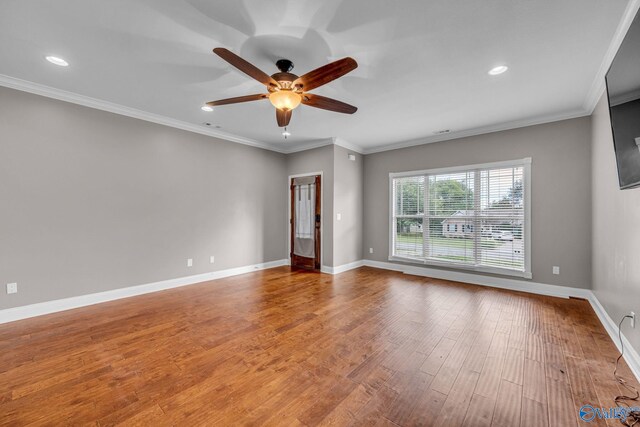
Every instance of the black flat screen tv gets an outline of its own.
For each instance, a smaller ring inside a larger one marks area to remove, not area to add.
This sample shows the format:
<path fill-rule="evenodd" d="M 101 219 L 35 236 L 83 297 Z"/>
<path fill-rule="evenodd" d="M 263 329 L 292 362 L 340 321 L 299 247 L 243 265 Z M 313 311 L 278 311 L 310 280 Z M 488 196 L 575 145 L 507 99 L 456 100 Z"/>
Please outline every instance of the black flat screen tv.
<path fill-rule="evenodd" d="M 606 76 L 607 91 L 620 189 L 628 189 L 640 186 L 640 11 L 636 16 L 622 43 Z"/>

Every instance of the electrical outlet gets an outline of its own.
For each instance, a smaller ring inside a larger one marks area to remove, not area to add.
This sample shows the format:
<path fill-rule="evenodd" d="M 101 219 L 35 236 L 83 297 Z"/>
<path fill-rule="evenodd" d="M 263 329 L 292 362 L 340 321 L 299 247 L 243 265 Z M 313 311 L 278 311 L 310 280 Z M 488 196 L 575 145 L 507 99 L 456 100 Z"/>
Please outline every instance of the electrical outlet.
<path fill-rule="evenodd" d="M 635 312 L 632 311 L 628 314 L 631 316 L 630 319 L 631 327 L 634 328 L 635 328 Z"/>
<path fill-rule="evenodd" d="M 372 248 L 373 247 L 369 248 L 369 253 L 372 254 L 374 253 L 374 249 Z"/>
<path fill-rule="evenodd" d="M 6 286 L 6 290 L 7 294 L 13 294 L 18 292 L 18 287 L 17 283 L 8 283 Z"/>
<path fill-rule="evenodd" d="M 187 267 L 192 267 L 193 265 L 193 259 L 189 258 L 191 259 L 187 259 Z"/>
<path fill-rule="evenodd" d="M 215 260 L 215 258 L 212 254 L 212 256 L 210 256 L 210 263 L 213 264 L 214 264 Z"/>
<path fill-rule="evenodd" d="M 553 266 L 553 270 L 552 271 L 554 275 L 559 275 L 560 273 L 560 267 L 558 266 Z"/>

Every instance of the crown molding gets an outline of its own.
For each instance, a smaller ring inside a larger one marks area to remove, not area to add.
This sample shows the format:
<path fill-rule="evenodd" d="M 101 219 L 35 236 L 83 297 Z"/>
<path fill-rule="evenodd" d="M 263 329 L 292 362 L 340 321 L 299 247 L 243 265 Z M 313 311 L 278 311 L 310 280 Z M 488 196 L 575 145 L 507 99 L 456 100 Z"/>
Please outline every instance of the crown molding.
<path fill-rule="evenodd" d="M 334 144 L 342 147 L 348 150 L 353 151 L 359 154 L 364 154 L 366 150 L 362 147 L 358 145 L 345 140 L 339 137 L 335 137 L 337 138 L 334 138 Z"/>
<path fill-rule="evenodd" d="M 359 154 L 364 154 L 364 148 L 357 145 L 348 142 L 343 139 L 336 137 L 327 138 L 298 143 L 280 151 L 286 154 L 290 154 L 309 150 L 319 148 L 330 145 L 337 145 L 342 147 L 348 150 L 353 151 Z"/>
<path fill-rule="evenodd" d="M 281 153 L 290 154 L 310 150 L 334 144 L 334 137 L 329 137 L 331 138 L 326 138 L 308 141 L 304 142 L 300 142 L 282 149 Z"/>
<path fill-rule="evenodd" d="M 281 146 L 243 137 L 175 119 L 128 107 L 118 104 L 59 89 L 33 82 L 5 75 L 0 74 L 0 86 L 22 91 L 99 110 L 175 128 L 250 146 L 264 149 L 284 154 L 289 154 L 335 144 L 362 154 L 363 148 L 334 137 L 298 143 L 288 146 Z"/>
<path fill-rule="evenodd" d="M 13 77 L 0 74 L 0 86 L 22 91 L 54 99 L 108 112 L 133 118 L 196 133 L 246 145 L 283 153 L 287 152 L 282 147 L 212 129 L 186 122 L 128 107 L 114 103 L 47 86 Z"/>
<path fill-rule="evenodd" d="M 110 102 L 20 79 L 0 74 L 0 85 L 5 87 L 108 112 L 179 129 L 258 148 L 264 149 L 284 154 L 290 154 L 330 145 L 337 145 L 360 154 L 364 155 L 444 141 L 553 122 L 586 116 L 592 114 L 593 108 L 575 110 L 570 112 L 508 122 L 459 131 L 441 135 L 435 135 L 369 148 L 365 148 L 338 137 L 333 137 L 297 143 L 287 146 L 276 145 L 212 129 L 175 119 L 143 111 Z M 624 17 L 630 14 L 640 6 L 640 0 L 631 0 L 636 6 L 632 8 L 628 7 Z M 596 102 L 599 98 L 601 91 L 595 98 Z M 622 39 L 626 32 L 622 32 Z M 613 51 L 617 50 L 618 43 Z"/>
<path fill-rule="evenodd" d="M 582 109 L 578 109 L 570 112 L 519 120 L 454 132 L 443 135 L 437 135 L 385 145 L 363 150 L 365 155 L 398 149 L 451 140 L 508 130 L 565 120 L 582 117 L 590 115 L 590 112 Z"/>
<path fill-rule="evenodd" d="M 627 5 L 611 42 L 602 61 L 586 97 L 583 105 L 588 114 L 592 114 L 598 102 L 606 88 L 605 81 L 605 77 L 636 15 L 640 9 L 640 0 L 631 0 Z"/>

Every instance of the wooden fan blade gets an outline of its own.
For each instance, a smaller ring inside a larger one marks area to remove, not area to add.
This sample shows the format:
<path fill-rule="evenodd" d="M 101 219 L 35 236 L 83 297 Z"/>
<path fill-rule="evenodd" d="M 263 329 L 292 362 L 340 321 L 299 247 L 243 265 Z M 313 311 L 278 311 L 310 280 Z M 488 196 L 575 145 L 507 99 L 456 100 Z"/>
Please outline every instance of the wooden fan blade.
<path fill-rule="evenodd" d="M 302 104 L 331 111 L 343 113 L 348 114 L 352 114 L 357 111 L 357 107 L 353 106 L 337 100 L 330 98 L 312 94 L 304 93 L 302 96 Z"/>
<path fill-rule="evenodd" d="M 353 58 L 347 57 L 318 68 L 303 75 L 293 82 L 293 87 L 302 85 L 302 90 L 306 92 L 330 82 L 354 70 L 358 65 L 356 61 Z"/>
<path fill-rule="evenodd" d="M 284 127 L 288 125 L 291 119 L 292 114 L 292 110 L 281 110 L 276 108 L 276 114 L 277 122 L 279 127 Z"/>
<path fill-rule="evenodd" d="M 224 48 L 216 48 L 212 51 L 232 65 L 249 76 L 267 86 L 279 87 L 278 83 L 273 78 L 239 56 Z"/>
<path fill-rule="evenodd" d="M 268 94 L 256 94 L 244 96 L 225 99 L 214 101 L 208 102 L 205 104 L 211 107 L 230 104 L 246 102 L 259 100 L 268 98 Z"/>

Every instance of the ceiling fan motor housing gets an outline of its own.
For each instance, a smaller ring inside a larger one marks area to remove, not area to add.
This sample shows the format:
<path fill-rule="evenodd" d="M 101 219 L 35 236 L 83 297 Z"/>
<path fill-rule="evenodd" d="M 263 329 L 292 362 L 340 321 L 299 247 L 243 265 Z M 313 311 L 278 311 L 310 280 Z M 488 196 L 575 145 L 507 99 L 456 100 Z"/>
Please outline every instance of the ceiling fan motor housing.
<path fill-rule="evenodd" d="M 298 76 L 289 72 L 289 71 L 293 69 L 294 65 L 290 60 L 285 59 L 281 59 L 276 62 L 276 65 L 280 71 L 279 73 L 274 73 L 271 77 L 279 83 L 281 89 L 287 89 L 291 88 L 291 83 L 298 78 Z"/>
<path fill-rule="evenodd" d="M 294 66 L 293 62 L 287 59 L 281 59 L 277 61 L 276 62 L 276 67 L 283 73 L 287 73 L 292 70 Z"/>

